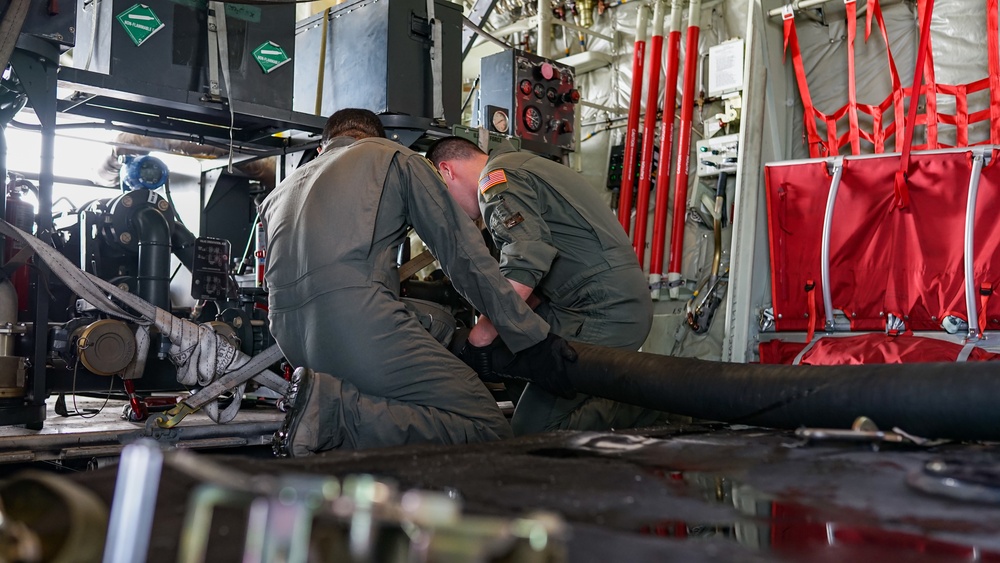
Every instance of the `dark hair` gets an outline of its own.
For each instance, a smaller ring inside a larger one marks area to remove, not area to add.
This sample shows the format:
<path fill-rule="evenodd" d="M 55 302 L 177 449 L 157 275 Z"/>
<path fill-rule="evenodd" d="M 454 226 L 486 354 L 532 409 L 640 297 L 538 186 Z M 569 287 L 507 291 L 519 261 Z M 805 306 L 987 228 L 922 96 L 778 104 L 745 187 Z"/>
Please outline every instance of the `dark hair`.
<path fill-rule="evenodd" d="M 385 131 L 377 115 L 369 110 L 354 108 L 345 108 L 336 112 L 329 117 L 324 128 L 320 145 L 324 147 L 335 137 L 345 136 L 360 139 L 371 137 L 385 137 Z"/>
<path fill-rule="evenodd" d="M 442 161 L 451 160 L 464 160 L 472 158 L 476 156 L 485 154 L 475 143 L 464 138 L 456 136 L 450 136 L 438 140 L 432 144 L 426 153 L 426 158 L 432 162 L 437 167 Z"/>

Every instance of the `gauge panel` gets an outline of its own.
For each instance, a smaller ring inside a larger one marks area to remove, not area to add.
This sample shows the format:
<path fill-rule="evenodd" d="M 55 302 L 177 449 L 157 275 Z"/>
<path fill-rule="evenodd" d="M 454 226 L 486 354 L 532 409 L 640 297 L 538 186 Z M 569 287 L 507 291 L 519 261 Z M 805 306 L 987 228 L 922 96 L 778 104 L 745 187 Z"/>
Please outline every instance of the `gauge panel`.
<path fill-rule="evenodd" d="M 559 156 L 574 149 L 574 130 L 576 110 L 580 97 L 575 81 L 575 72 L 572 67 L 520 50 L 510 50 L 484 57 L 481 61 L 480 92 L 480 122 L 494 132 L 520 137 L 522 147 L 534 152 Z M 498 109 L 505 111 L 505 117 L 497 114 Z"/>

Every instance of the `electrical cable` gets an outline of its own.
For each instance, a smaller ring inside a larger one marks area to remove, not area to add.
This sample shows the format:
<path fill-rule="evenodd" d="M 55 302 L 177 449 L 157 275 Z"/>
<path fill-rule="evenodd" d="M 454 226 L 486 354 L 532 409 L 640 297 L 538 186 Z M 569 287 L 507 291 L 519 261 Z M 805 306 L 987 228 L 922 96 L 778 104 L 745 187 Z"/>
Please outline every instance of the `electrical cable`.
<path fill-rule="evenodd" d="M 251 224 L 249 236 L 243 252 L 241 256 L 240 269 L 241 276 L 243 271 L 243 267 L 247 261 L 251 246 L 252 245 L 256 235 L 256 229 L 257 225 L 260 220 L 260 214 L 258 210 Z"/>
<path fill-rule="evenodd" d="M 475 94 L 479 86 L 480 81 L 480 77 L 477 76 L 470 91 L 470 92 L 462 106 L 462 107 L 459 113 L 460 115 L 464 113 Z"/>
<path fill-rule="evenodd" d="M 88 419 L 98 416 L 106 407 L 109 401 L 114 386 L 115 376 L 110 377 L 111 382 L 104 402 L 99 409 L 88 409 L 92 411 L 89 415 L 79 410 L 76 399 L 76 391 L 77 373 L 80 360 L 78 356 L 74 366 L 71 389 L 71 393 L 74 409 L 73 415 L 80 416 L 81 418 Z"/>

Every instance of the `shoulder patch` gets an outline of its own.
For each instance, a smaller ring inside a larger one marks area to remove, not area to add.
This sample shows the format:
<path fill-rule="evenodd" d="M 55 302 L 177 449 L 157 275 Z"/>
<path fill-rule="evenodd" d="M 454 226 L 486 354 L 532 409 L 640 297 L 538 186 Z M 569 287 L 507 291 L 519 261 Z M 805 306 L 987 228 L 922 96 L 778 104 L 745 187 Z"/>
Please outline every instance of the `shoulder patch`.
<path fill-rule="evenodd" d="M 478 187 L 480 194 L 485 195 L 492 188 L 501 184 L 505 184 L 507 180 L 504 170 L 499 169 L 490 172 L 481 178 L 480 178 Z"/>

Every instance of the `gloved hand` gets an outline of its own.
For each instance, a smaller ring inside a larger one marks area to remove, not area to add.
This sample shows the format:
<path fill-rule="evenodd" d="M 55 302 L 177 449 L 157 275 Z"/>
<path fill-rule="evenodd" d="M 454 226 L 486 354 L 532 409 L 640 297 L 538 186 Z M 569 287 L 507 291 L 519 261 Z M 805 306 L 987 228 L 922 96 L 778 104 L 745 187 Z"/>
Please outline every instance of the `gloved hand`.
<path fill-rule="evenodd" d="M 494 368 L 497 363 L 503 363 L 503 356 L 509 357 L 509 353 L 500 338 L 496 338 L 493 342 L 485 346 L 475 346 L 467 341 L 457 356 L 473 369 L 483 381 L 494 383 L 501 382 Z"/>
<path fill-rule="evenodd" d="M 514 359 L 501 368 L 497 368 L 502 376 L 507 376 L 525 380 L 538 385 L 544 389 L 560 397 L 569 399 L 575 395 L 576 391 L 567 374 L 567 364 L 577 360 L 577 353 L 567 341 L 557 335 L 550 333 L 544 340 L 514 355 Z"/>

